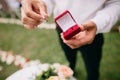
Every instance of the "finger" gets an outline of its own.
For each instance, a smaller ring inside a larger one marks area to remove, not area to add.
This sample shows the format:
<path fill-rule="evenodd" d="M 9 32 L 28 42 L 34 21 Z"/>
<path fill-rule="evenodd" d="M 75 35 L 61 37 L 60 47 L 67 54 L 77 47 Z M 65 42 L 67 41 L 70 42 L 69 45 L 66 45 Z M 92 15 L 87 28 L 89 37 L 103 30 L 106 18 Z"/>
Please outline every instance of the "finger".
<path fill-rule="evenodd" d="M 93 21 L 89 21 L 85 23 L 80 25 L 80 26 L 83 31 L 93 29 L 94 28 L 95 30 L 96 28 L 97 30 L 96 25 Z"/>
<path fill-rule="evenodd" d="M 42 21 L 43 19 L 41 15 L 36 13 L 32 11 L 28 11 L 27 13 L 26 11 L 26 15 L 31 18 L 38 21 Z"/>
<path fill-rule="evenodd" d="M 49 17 L 47 13 L 47 9 L 45 3 L 42 1 L 34 1 L 36 2 L 35 6 L 33 3 L 34 7 L 35 12 L 36 12 L 41 15 L 42 19 L 45 20 L 49 18 L 47 17 Z M 36 5 L 37 5 L 37 6 L 36 7 Z"/>
<path fill-rule="evenodd" d="M 69 40 L 67 40 L 63 41 L 63 42 L 68 45 L 71 49 L 74 49 L 79 47 L 81 46 L 77 44 L 76 46 L 73 42 L 75 41 L 71 40 L 73 41 Z"/>
<path fill-rule="evenodd" d="M 79 26 L 81 30 L 82 31 L 89 30 L 87 29 L 92 28 L 86 24 L 83 24 L 79 25 Z"/>
<path fill-rule="evenodd" d="M 23 12 L 27 15 L 26 16 L 36 20 L 40 21 L 41 17 L 42 19 L 41 15 L 34 11 L 31 6 L 27 5 L 24 5 L 21 9 L 23 10 L 21 11 L 25 11 Z"/>
<path fill-rule="evenodd" d="M 75 39 L 70 42 L 70 40 L 68 43 L 73 45 L 76 46 L 78 45 L 81 46 L 88 44 L 91 44 L 93 42 L 94 38 L 92 35 L 86 35 L 86 36 L 80 39 Z"/>
<path fill-rule="evenodd" d="M 62 32 L 61 34 L 60 34 L 63 41 L 65 43 L 72 49 L 73 49 L 75 48 L 76 47 L 70 44 L 67 44 L 67 41 L 64 39 L 63 34 Z"/>
<path fill-rule="evenodd" d="M 86 35 L 80 38 L 78 38 L 78 36 L 77 37 L 72 38 L 68 40 L 64 39 L 63 33 L 61 33 L 61 38 L 62 38 L 63 42 L 69 46 L 69 47 L 71 47 L 72 49 L 77 48 L 86 44 L 90 43 L 90 41 L 89 40 L 93 40 L 90 37 L 92 36 L 88 36 Z M 89 38 L 90 38 L 90 39 Z"/>
<path fill-rule="evenodd" d="M 39 24 L 41 23 L 38 21 L 36 21 L 28 17 L 22 19 L 23 24 L 32 25 L 33 27 L 38 25 Z"/>
<path fill-rule="evenodd" d="M 26 24 L 27 25 L 38 26 L 36 25 L 40 24 L 40 22 L 31 18 L 27 17 L 24 12 L 23 10 L 21 13 L 22 17 L 21 20 L 24 25 Z"/>
<path fill-rule="evenodd" d="M 70 46 L 74 45 L 70 42 L 72 40 L 67 40 L 64 38 L 63 33 L 61 33 L 61 37 L 64 43 L 65 43 Z"/>
<path fill-rule="evenodd" d="M 89 44 L 93 42 L 93 38 L 91 36 L 87 36 L 85 37 L 80 39 L 76 39 L 64 40 L 64 44 L 65 43 L 72 48 L 77 48 L 84 45 Z"/>
<path fill-rule="evenodd" d="M 74 45 L 67 44 L 71 49 L 75 49 L 79 47 L 76 46 L 72 46 Z"/>
<path fill-rule="evenodd" d="M 48 17 L 47 11 L 47 8 L 44 2 L 42 1 L 40 6 L 39 4 L 40 9 L 40 13 L 43 17 L 44 19 L 48 19 L 49 15 Z"/>
<path fill-rule="evenodd" d="M 32 6 L 33 10 L 34 11 L 38 14 L 40 14 L 40 7 L 39 9 L 40 1 L 39 0 L 35 0 L 35 2 L 34 0 L 32 5 L 34 6 Z"/>

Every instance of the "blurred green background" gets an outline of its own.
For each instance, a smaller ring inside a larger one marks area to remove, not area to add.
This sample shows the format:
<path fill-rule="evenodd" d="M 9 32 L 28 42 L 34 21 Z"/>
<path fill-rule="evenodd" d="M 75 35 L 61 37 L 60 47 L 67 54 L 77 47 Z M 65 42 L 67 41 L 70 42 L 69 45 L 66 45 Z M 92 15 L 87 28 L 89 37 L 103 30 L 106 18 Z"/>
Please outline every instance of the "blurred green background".
<path fill-rule="evenodd" d="M 0 49 L 6 51 L 12 51 L 14 55 L 15 54 L 19 54 L 23 56 L 24 57 L 29 58 L 32 60 L 38 59 L 43 63 L 55 63 L 57 62 L 63 64 L 68 65 L 68 63 L 60 46 L 58 40 L 56 32 L 54 29 L 40 29 L 28 30 L 26 29 L 22 26 L 14 24 L 4 24 L 0 23 Z M 104 34 L 105 40 L 103 50 L 103 56 L 100 69 L 101 77 L 100 75 L 100 80 L 120 80 L 120 42 L 120 34 L 119 32 L 111 31 L 110 33 L 106 33 Z M 79 53 L 77 57 L 78 58 L 76 68 L 76 78 L 79 80 L 85 80 L 86 78 L 86 74 L 84 66 L 84 63 L 81 56 L 80 52 L 77 53 Z M 19 68 L 12 64 L 8 66 L 0 61 L 0 65 L 3 66 L 3 70 L 0 73 L 0 80 L 5 80 L 5 78 L 6 78 L 16 71 L 20 69 Z"/>

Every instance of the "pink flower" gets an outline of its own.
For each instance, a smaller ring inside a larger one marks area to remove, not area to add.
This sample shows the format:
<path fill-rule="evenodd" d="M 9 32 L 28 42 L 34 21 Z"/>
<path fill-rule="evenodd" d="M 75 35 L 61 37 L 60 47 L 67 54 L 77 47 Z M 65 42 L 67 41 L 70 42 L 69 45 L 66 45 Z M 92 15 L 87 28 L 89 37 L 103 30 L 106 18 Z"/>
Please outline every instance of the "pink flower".
<path fill-rule="evenodd" d="M 58 75 L 62 78 L 68 78 L 72 77 L 73 73 L 73 71 L 68 67 L 64 65 L 62 65 L 59 70 Z"/>

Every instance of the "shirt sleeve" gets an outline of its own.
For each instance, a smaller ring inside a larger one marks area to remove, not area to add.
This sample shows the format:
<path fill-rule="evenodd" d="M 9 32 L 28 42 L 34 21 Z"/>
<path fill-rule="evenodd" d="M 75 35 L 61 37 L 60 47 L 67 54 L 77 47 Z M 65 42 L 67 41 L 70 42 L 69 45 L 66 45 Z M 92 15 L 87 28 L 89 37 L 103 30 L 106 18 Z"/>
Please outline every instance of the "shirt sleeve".
<path fill-rule="evenodd" d="M 102 33 L 109 32 L 114 24 L 117 22 L 120 17 L 120 0 L 107 0 L 105 4 L 104 8 L 97 12 L 96 16 L 90 21 L 92 21 L 96 24 L 97 28 L 97 33 Z"/>
<path fill-rule="evenodd" d="M 54 5 L 54 0 L 41 0 L 45 2 L 47 8 L 47 12 L 49 16 L 50 16 L 54 9 L 55 3 Z"/>

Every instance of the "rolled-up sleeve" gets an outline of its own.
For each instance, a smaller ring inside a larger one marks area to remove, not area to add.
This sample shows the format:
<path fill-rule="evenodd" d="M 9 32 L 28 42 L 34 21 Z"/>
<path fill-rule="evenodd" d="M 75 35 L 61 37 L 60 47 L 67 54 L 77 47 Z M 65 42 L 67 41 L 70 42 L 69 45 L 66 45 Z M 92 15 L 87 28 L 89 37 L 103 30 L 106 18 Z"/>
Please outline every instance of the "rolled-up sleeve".
<path fill-rule="evenodd" d="M 114 24 L 117 22 L 120 17 L 120 0 L 107 0 L 105 4 L 104 8 L 97 12 L 96 16 L 90 21 L 92 21 L 96 24 L 97 28 L 97 33 L 102 33 L 109 32 Z"/>

